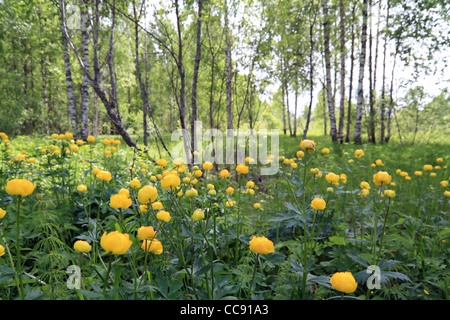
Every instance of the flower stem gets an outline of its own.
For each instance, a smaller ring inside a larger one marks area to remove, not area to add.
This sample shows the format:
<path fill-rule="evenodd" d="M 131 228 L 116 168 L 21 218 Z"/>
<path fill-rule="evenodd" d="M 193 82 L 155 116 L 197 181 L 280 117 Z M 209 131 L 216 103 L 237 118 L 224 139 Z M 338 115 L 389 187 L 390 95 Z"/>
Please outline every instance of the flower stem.
<path fill-rule="evenodd" d="M 257 270 L 258 262 L 259 258 L 259 254 L 257 254 L 255 260 L 255 264 L 252 278 L 251 283 L 248 294 L 246 300 L 249 300 L 251 295 L 252 290 L 254 283 Z"/>
<path fill-rule="evenodd" d="M 24 298 L 23 285 L 22 276 L 22 272 L 21 268 L 22 268 L 21 258 L 20 237 L 20 205 L 22 197 L 23 196 L 18 195 L 17 208 L 17 219 L 16 223 L 17 223 L 16 244 L 17 266 L 16 268 L 18 285 L 20 298 L 22 301 Z"/>

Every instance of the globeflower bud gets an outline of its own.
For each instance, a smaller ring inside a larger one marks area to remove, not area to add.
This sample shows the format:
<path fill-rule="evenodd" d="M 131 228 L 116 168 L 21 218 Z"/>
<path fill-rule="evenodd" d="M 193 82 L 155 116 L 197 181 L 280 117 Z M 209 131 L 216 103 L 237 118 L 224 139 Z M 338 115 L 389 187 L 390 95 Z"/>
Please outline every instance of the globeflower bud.
<path fill-rule="evenodd" d="M 196 210 L 195 210 L 191 217 L 194 221 L 200 221 L 200 220 L 204 219 L 205 216 L 203 211 L 198 209 Z"/>
<path fill-rule="evenodd" d="M 341 292 L 348 293 L 352 293 L 356 290 L 357 286 L 357 283 L 351 273 L 351 272 L 346 271 L 348 272 L 339 272 L 335 273 L 330 279 L 330 282 L 334 289 Z"/>
<path fill-rule="evenodd" d="M 263 236 L 259 237 L 253 236 L 251 240 L 249 242 L 249 249 L 254 252 L 257 253 L 262 254 L 266 254 L 274 252 L 274 245 L 272 241 Z"/>
<path fill-rule="evenodd" d="M 87 253 L 91 251 L 91 245 L 87 242 L 83 240 L 79 240 L 75 242 L 73 248 L 74 246 L 74 250 L 80 253 Z"/>

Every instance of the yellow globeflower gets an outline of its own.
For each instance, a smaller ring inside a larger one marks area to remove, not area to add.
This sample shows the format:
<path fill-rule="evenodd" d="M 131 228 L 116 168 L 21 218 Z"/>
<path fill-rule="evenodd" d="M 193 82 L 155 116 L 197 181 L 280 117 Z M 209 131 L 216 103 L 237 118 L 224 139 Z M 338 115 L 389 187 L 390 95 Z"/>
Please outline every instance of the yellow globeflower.
<path fill-rule="evenodd" d="M 74 244 L 73 246 L 75 251 L 82 253 L 87 253 L 91 251 L 91 245 L 87 242 L 83 240 L 77 240 Z"/>
<path fill-rule="evenodd" d="M 149 202 L 153 202 L 156 200 L 158 193 L 157 188 L 150 185 L 146 185 L 139 190 L 138 195 L 138 201 L 142 204 L 148 204 Z"/>
<path fill-rule="evenodd" d="M 369 183 L 365 182 L 366 181 L 362 181 L 360 184 L 360 188 L 363 189 L 370 189 L 370 187 Z"/>
<path fill-rule="evenodd" d="M 423 168 L 424 171 L 429 171 L 433 169 L 433 166 L 431 165 L 427 165 L 429 164 L 423 166 Z"/>
<path fill-rule="evenodd" d="M 157 231 L 151 226 L 141 226 L 138 230 L 138 238 L 139 240 L 152 239 L 156 237 L 157 235 Z"/>
<path fill-rule="evenodd" d="M 315 149 L 316 143 L 312 140 L 302 140 L 300 143 L 300 148 L 309 152 L 315 151 Z"/>
<path fill-rule="evenodd" d="M 192 189 L 186 190 L 185 195 L 188 198 L 190 198 L 198 196 L 198 191 L 194 188 L 190 188 Z"/>
<path fill-rule="evenodd" d="M 167 161 L 164 159 L 159 159 L 157 162 L 157 164 L 163 168 L 167 166 Z"/>
<path fill-rule="evenodd" d="M 101 180 L 106 181 L 110 181 L 112 178 L 111 173 L 108 171 L 100 170 L 102 171 L 100 171 L 96 174 L 97 178 L 99 178 Z"/>
<path fill-rule="evenodd" d="M 340 177 L 340 176 L 331 172 L 329 173 L 325 176 L 325 177 L 327 181 L 328 182 L 332 184 L 338 185 L 338 184 Z"/>
<path fill-rule="evenodd" d="M 394 198 L 396 194 L 394 190 L 386 189 L 388 190 L 384 190 L 384 195 L 389 198 Z"/>
<path fill-rule="evenodd" d="M 114 231 L 110 233 L 105 232 L 102 236 L 100 242 L 101 247 L 108 253 L 110 252 L 113 254 L 122 255 L 126 253 L 131 246 L 133 242 L 129 239 L 129 235 L 122 233 L 118 231 Z"/>
<path fill-rule="evenodd" d="M 156 215 L 156 218 L 159 220 L 166 221 L 164 222 L 169 222 L 171 219 L 170 213 L 164 210 L 159 211 Z"/>
<path fill-rule="evenodd" d="M 246 183 L 246 187 L 249 188 L 254 188 L 255 184 L 253 181 L 249 181 Z"/>
<path fill-rule="evenodd" d="M 272 241 L 268 239 L 264 236 L 259 237 L 253 236 L 251 240 L 249 242 L 249 249 L 254 252 L 257 253 L 262 254 L 266 254 L 274 252 L 274 245 Z"/>
<path fill-rule="evenodd" d="M 180 178 L 177 175 L 173 174 L 167 174 L 161 181 L 161 187 L 166 190 L 174 189 L 174 188 L 178 187 L 181 182 Z"/>
<path fill-rule="evenodd" d="M 357 149 L 356 151 L 355 149 L 354 156 L 356 158 L 360 158 L 364 155 L 364 151 L 361 149 Z"/>
<path fill-rule="evenodd" d="M 3 256 L 5 253 L 5 249 L 1 244 L 0 246 L 0 256 Z"/>
<path fill-rule="evenodd" d="M 383 166 L 382 160 L 378 159 L 375 161 L 375 164 L 378 166 Z"/>
<path fill-rule="evenodd" d="M 441 163 L 443 162 L 443 158 L 441 157 L 439 158 L 438 159 L 437 157 L 436 162 Z"/>
<path fill-rule="evenodd" d="M 4 218 L 5 214 L 6 216 L 6 211 L 4 209 L 0 208 L 0 219 Z"/>
<path fill-rule="evenodd" d="M 194 211 L 191 217 L 194 221 L 199 221 L 203 219 L 204 219 L 205 215 L 203 211 L 198 209 Z"/>
<path fill-rule="evenodd" d="M 132 187 L 134 189 L 140 188 L 141 187 L 141 183 L 140 183 L 139 179 L 136 178 L 130 181 L 130 187 Z"/>
<path fill-rule="evenodd" d="M 341 292 L 348 293 L 352 293 L 356 290 L 357 286 L 357 283 L 354 278 L 352 274 L 353 273 L 346 271 L 348 272 L 338 272 L 336 273 L 330 278 L 330 282 L 334 289 Z"/>
<path fill-rule="evenodd" d="M 158 240 L 157 239 L 153 239 L 151 240 L 144 240 L 141 246 L 141 248 L 145 251 L 152 252 L 155 254 L 161 254 L 163 251 L 163 247 L 162 243 Z"/>
<path fill-rule="evenodd" d="M 248 166 L 247 166 L 243 164 L 238 164 L 236 167 L 236 171 L 241 174 L 247 174 L 249 170 Z"/>
<path fill-rule="evenodd" d="M 90 135 L 87 137 L 87 141 L 91 143 L 94 143 L 96 140 L 94 136 Z"/>
<path fill-rule="evenodd" d="M 226 193 L 229 194 L 233 194 L 234 190 L 234 188 L 230 187 L 229 187 L 226 189 Z"/>
<path fill-rule="evenodd" d="M 329 154 L 330 152 L 331 151 L 327 148 L 323 148 L 322 151 L 323 154 Z"/>
<path fill-rule="evenodd" d="M 446 187 L 447 187 L 449 183 L 448 180 L 444 180 L 440 182 L 440 185 L 445 188 Z"/>
<path fill-rule="evenodd" d="M 373 180 L 374 184 L 379 185 L 386 185 L 390 183 L 392 178 L 387 172 L 383 171 L 379 171 L 373 175 Z"/>
<path fill-rule="evenodd" d="M 261 204 L 259 203 L 254 203 L 253 206 L 256 210 L 257 209 L 261 208 Z"/>
<path fill-rule="evenodd" d="M 224 169 L 220 171 L 219 176 L 222 178 L 228 178 L 230 176 L 230 172 L 226 169 Z"/>
<path fill-rule="evenodd" d="M 304 156 L 304 152 L 300 150 L 296 153 L 297 158 L 303 158 Z"/>
<path fill-rule="evenodd" d="M 316 210 L 324 210 L 326 206 L 326 202 L 323 199 L 319 198 L 314 198 L 311 202 L 311 207 Z"/>
<path fill-rule="evenodd" d="M 369 193 L 369 189 L 362 189 L 360 193 L 358 195 L 362 197 L 364 197 L 368 195 Z"/>
<path fill-rule="evenodd" d="M 416 171 L 413 173 L 417 176 L 422 176 L 422 171 Z"/>
<path fill-rule="evenodd" d="M 6 187 L 6 192 L 10 195 L 14 195 L 27 196 L 34 192 L 35 186 L 31 181 L 24 179 L 14 179 L 9 181 L 8 180 Z"/>
<path fill-rule="evenodd" d="M 132 201 L 129 197 L 122 193 L 121 195 L 120 193 L 118 194 L 112 195 L 110 198 L 110 205 L 112 208 L 121 209 L 126 209 L 130 207 L 132 203 Z"/>
<path fill-rule="evenodd" d="M 82 192 L 86 192 L 87 190 L 87 186 L 83 184 L 77 186 L 77 191 Z"/>
<path fill-rule="evenodd" d="M 444 196 L 449 197 L 450 197 L 450 191 L 446 190 L 448 191 L 444 191 Z"/>
<path fill-rule="evenodd" d="M 159 201 L 155 201 L 157 202 L 153 202 L 152 205 L 153 210 L 158 210 L 163 209 L 163 204 Z"/>
<path fill-rule="evenodd" d="M 213 168 L 213 164 L 211 162 L 205 161 L 207 162 L 204 162 L 202 166 L 204 170 L 208 170 L 208 171 L 212 169 Z"/>

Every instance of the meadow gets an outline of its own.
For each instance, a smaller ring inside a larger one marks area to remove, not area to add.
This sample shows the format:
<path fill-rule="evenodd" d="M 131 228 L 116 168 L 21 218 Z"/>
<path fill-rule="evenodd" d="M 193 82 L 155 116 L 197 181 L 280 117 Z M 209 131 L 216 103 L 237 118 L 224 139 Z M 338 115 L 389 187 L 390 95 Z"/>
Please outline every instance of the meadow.
<path fill-rule="evenodd" d="M 70 133 L 47 136 L 19 136 L 13 138 L 2 132 L 0 144 L 0 299 L 123 300 L 210 300 L 229 299 L 252 300 L 315 300 L 342 299 L 365 300 L 448 300 L 450 287 L 449 250 L 450 172 L 448 168 L 450 146 L 445 144 L 387 145 L 332 144 L 328 136 L 311 137 L 308 141 L 280 135 L 280 156 L 268 159 L 279 162 L 278 174 L 270 176 L 260 176 L 260 164 L 247 157 L 245 163 L 225 166 L 206 162 L 191 167 L 177 159 L 160 156 L 155 146 L 150 146 L 146 152 L 130 149 L 116 136 L 89 137 L 86 141 L 75 140 Z"/>

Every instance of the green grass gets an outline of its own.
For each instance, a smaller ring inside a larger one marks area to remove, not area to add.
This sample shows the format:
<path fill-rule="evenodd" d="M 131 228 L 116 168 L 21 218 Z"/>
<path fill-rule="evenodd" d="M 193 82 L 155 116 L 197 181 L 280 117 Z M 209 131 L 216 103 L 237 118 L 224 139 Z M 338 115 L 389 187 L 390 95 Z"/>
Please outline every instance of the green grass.
<path fill-rule="evenodd" d="M 172 162 L 164 170 L 155 166 L 143 152 L 135 154 L 122 142 L 108 159 L 101 141 L 111 136 L 98 137 L 91 156 L 87 144 L 81 146 L 79 152 L 57 156 L 42 153 L 40 149 L 55 145 L 63 149 L 69 144 L 47 137 L 11 137 L 10 154 L 4 144 L 0 145 L 0 207 L 7 211 L 0 227 L 5 254 L 0 259 L 0 298 L 9 300 L 19 298 L 16 267 L 16 223 L 17 197 L 5 192 L 6 182 L 16 178 L 29 179 L 36 185 L 35 191 L 20 203 L 20 241 L 24 295 L 30 299 L 184 299 L 236 298 L 241 299 L 339 299 L 342 295 L 331 286 L 330 277 L 336 272 L 351 271 L 358 283 L 357 291 L 346 294 L 347 298 L 366 299 L 449 299 L 448 243 L 450 234 L 449 215 L 449 199 L 443 192 L 450 189 L 439 182 L 449 180 L 450 145 L 372 145 L 334 144 L 328 136 L 310 136 L 317 144 L 315 152 L 307 153 L 305 159 L 295 159 L 301 139 L 280 135 L 279 140 L 280 156 L 296 163 L 296 168 L 280 160 L 279 172 L 271 176 L 260 176 L 260 165 L 250 166 L 249 174 L 241 176 L 236 174 L 233 165 L 228 166 L 232 176 L 228 179 L 219 178 L 216 171 L 204 172 L 196 184 L 190 184 L 189 171 L 179 173 L 181 180 L 180 189 L 175 193 L 163 189 L 159 181 L 163 171 L 173 169 Z M 140 213 L 137 192 L 129 187 L 131 177 L 139 179 L 143 185 L 152 184 L 159 190 L 157 199 L 172 216 L 170 223 L 163 223 L 150 211 Z M 133 244 L 124 255 L 115 256 L 105 252 L 99 242 L 103 232 L 127 231 Z M 158 231 L 158 238 L 164 246 L 164 254 L 144 254 L 136 235 L 140 225 L 153 225 Z M 110 207 L 108 199 L 122 188 L 129 189 L 134 204 L 122 213 Z M 253 235 L 266 237 L 273 242 L 275 251 L 269 254 L 256 254 L 248 248 Z M 77 291 L 67 287 L 67 268 L 74 265 L 81 265 L 84 286 Z M 371 265 L 381 269 L 381 288 L 367 289 L 367 268 Z M 395 185 L 378 186 L 373 183 L 373 174 L 383 170 L 390 174 Z M 103 184 L 90 170 L 90 162 L 92 167 L 110 171 L 113 179 Z M 92 252 L 80 254 L 74 251 L 73 243 L 79 239 L 88 241 L 92 246 Z M 332 186 L 325 177 L 328 172 L 347 175 L 346 181 Z M 23 161 L 9 162 L 10 158 L 23 151 L 36 160 L 33 164 Z M 310 204 L 315 196 L 326 200 L 326 210 L 313 210 Z M 196 208 L 205 211 L 205 219 L 199 222 L 193 221 L 190 216 Z M 371 187 L 368 197 L 360 197 L 360 181 L 367 181 Z M 175 194 L 193 187 L 198 190 L 198 196 L 191 198 Z M 160 157 L 155 144 L 149 144 L 148 155 L 156 160 Z M 170 151 L 178 142 L 165 133 L 164 137 Z M 254 194 L 248 193 L 245 184 L 249 179 L 255 182 Z M 383 191 L 388 188 L 396 191 L 395 197 L 390 199 L 383 196 Z M 363 149 L 365 154 L 360 160 L 353 157 L 355 149 Z M 75 187 L 86 183 L 89 191 L 80 194 Z M 216 195 L 208 194 L 207 183 L 215 185 Z M 310 171 L 311 167 L 320 169 L 321 177 L 315 177 Z M 409 174 L 410 180 L 397 173 L 398 169 Z M 225 189 L 231 185 L 236 191 L 226 195 Z M 233 208 L 225 206 L 227 200 L 237 202 Z M 435 166 L 432 171 L 424 171 L 424 164 Z M 329 155 L 320 153 L 325 147 L 330 149 Z M 261 203 L 261 209 L 254 209 L 253 203 Z M 384 165 L 373 165 L 378 158 Z M 422 176 L 416 176 L 414 171 L 423 171 Z"/>

